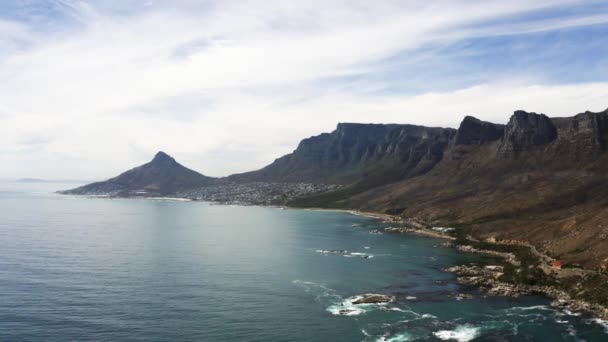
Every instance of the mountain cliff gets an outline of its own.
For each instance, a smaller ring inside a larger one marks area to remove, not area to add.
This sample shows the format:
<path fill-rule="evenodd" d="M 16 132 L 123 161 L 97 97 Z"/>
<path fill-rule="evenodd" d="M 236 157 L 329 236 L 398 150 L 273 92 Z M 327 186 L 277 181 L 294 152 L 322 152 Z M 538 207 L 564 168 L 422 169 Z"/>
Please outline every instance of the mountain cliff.
<path fill-rule="evenodd" d="M 303 140 L 294 152 L 276 160 L 271 164 L 259 170 L 242 174 L 233 175 L 227 178 L 235 182 L 269 181 L 274 182 L 299 182 L 349 184 L 356 183 L 381 184 L 423 174 L 429 170 L 442 159 L 445 148 L 457 131 L 450 128 L 435 128 L 413 125 L 340 123 L 332 133 L 326 133 Z"/>
<path fill-rule="evenodd" d="M 449 144 L 440 152 L 443 158 L 424 174 L 356 192 L 346 190 L 295 200 L 292 205 L 307 207 L 333 207 L 385 212 L 406 217 L 416 217 L 441 225 L 461 225 L 469 227 L 474 235 L 487 238 L 512 239 L 532 242 L 547 253 L 571 263 L 577 263 L 590 267 L 606 267 L 608 263 L 608 186 L 608 110 L 600 113 L 587 112 L 565 118 L 550 118 L 546 115 L 517 111 L 505 126 L 486 123 L 470 117 L 465 118 Z"/>
<path fill-rule="evenodd" d="M 166 195 L 193 188 L 209 185 L 214 183 L 214 178 L 208 177 L 185 167 L 180 164 L 172 157 L 161 151 L 157 153 L 150 162 L 125 172 L 116 177 L 101 182 L 97 182 L 74 189 L 60 192 L 66 194 L 91 195 L 112 195 L 116 196 L 125 195 L 148 195 L 152 194 L 157 195 Z"/>

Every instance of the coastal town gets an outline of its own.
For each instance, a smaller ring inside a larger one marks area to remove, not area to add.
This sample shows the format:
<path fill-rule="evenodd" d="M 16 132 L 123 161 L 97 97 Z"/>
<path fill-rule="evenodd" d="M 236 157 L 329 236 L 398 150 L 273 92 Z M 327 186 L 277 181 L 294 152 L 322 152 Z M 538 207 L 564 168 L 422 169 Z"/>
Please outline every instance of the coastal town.
<path fill-rule="evenodd" d="M 186 198 L 194 200 L 206 201 L 224 204 L 251 205 L 284 205 L 293 199 L 305 196 L 338 190 L 342 186 L 331 184 L 293 183 L 250 182 L 252 183 L 225 183 L 203 187 L 178 193 L 176 197 Z"/>

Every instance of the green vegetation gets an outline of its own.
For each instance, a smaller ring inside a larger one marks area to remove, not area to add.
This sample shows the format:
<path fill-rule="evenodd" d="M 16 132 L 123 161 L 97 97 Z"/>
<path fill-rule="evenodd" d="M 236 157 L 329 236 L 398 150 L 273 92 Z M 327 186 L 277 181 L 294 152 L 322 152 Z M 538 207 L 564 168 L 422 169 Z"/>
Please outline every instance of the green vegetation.
<path fill-rule="evenodd" d="M 504 268 L 504 275 L 499 279 L 505 282 L 528 285 L 547 286 L 551 286 L 564 291 L 574 298 L 581 299 L 590 302 L 608 306 L 608 276 L 602 272 L 593 273 L 589 273 L 583 276 L 571 276 L 558 279 L 552 275 L 548 275 L 539 268 L 541 261 L 528 247 L 515 245 L 498 244 L 482 241 L 473 241 L 468 238 L 471 232 L 470 228 L 464 225 L 456 226 L 455 238 L 456 237 L 455 243 L 462 245 L 469 245 L 477 249 L 495 251 L 505 253 L 512 253 L 522 265 L 516 266 L 511 264 L 500 258 L 500 263 Z"/>

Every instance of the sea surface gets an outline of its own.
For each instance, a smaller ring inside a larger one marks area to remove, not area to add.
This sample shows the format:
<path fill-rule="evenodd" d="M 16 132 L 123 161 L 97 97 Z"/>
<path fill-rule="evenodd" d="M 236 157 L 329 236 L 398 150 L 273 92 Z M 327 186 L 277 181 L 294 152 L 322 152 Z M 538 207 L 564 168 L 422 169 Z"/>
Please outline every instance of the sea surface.
<path fill-rule="evenodd" d="M 377 341 L 608 341 L 608 325 L 587 316 L 553 310 L 547 299 L 532 296 L 521 298 L 485 297 L 475 289 L 457 285 L 454 275 L 441 271 L 445 267 L 484 259 L 439 246 L 442 241 L 414 235 L 369 234 L 385 226 L 374 219 L 338 212 L 213 205 L 207 203 L 164 200 L 91 198 L 56 195 L 51 191 L 75 185 L 5 183 L 0 184 L 0 341 Z M 352 305 L 352 297 L 367 293 L 385 294 L 396 297 L 393 302 L 382 305 Z M 473 299 L 456 299 L 457 294 L 471 294 Z M 328 254 L 322 250 L 347 250 Z"/>

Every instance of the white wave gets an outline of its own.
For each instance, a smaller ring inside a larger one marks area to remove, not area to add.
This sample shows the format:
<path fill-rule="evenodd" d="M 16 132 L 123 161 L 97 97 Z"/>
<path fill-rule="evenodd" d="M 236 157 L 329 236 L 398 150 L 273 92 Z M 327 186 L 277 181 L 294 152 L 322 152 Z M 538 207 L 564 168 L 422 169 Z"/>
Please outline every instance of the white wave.
<path fill-rule="evenodd" d="M 462 325 L 457 327 L 453 330 L 444 330 L 432 333 L 438 338 L 444 340 L 455 340 L 459 342 L 467 342 L 472 340 L 479 336 L 480 329 L 478 327 L 474 327 L 469 325 Z"/>
<path fill-rule="evenodd" d="M 368 258 L 373 258 L 374 256 L 375 255 L 365 253 L 355 252 L 351 252 L 353 253 L 345 254 L 344 257 L 359 257 L 367 259 Z"/>
<path fill-rule="evenodd" d="M 386 336 L 379 337 L 376 341 L 377 342 L 400 342 L 411 341 L 413 340 L 413 336 L 407 333 L 401 333 L 393 336 L 388 337 Z"/>
<path fill-rule="evenodd" d="M 566 309 L 562 311 L 564 311 L 564 313 L 566 313 L 567 315 L 574 316 L 581 316 L 581 313 L 576 313 Z"/>
<path fill-rule="evenodd" d="M 364 246 L 364 249 L 370 249 L 370 247 L 368 246 Z"/>
<path fill-rule="evenodd" d="M 317 253 L 330 254 L 344 254 L 348 253 L 348 250 L 331 250 L 317 249 L 316 251 Z"/>
<path fill-rule="evenodd" d="M 354 304 L 352 303 L 362 298 L 362 296 L 353 296 L 343 300 L 339 303 L 331 305 L 325 310 L 335 315 L 352 316 L 356 316 L 373 310 L 380 307 L 385 307 L 387 303 L 381 303 L 359 304 Z"/>
<path fill-rule="evenodd" d="M 326 310 L 334 315 L 351 316 L 357 316 L 366 312 L 372 309 L 372 304 L 359 305 L 355 305 L 348 301 L 343 301 L 342 303 L 336 304 L 329 306 Z"/>
<path fill-rule="evenodd" d="M 404 299 L 409 300 L 415 300 L 418 298 L 414 296 L 408 296 Z"/>
<path fill-rule="evenodd" d="M 593 318 L 595 319 L 591 319 L 588 321 L 601 325 L 604 329 L 605 333 L 608 334 L 608 320 L 604 320 L 597 318 Z"/>
<path fill-rule="evenodd" d="M 555 310 L 547 306 L 543 305 L 536 305 L 538 306 L 522 307 L 513 307 L 506 310 L 509 311 L 521 311 L 540 310 L 551 311 L 555 311 Z"/>

